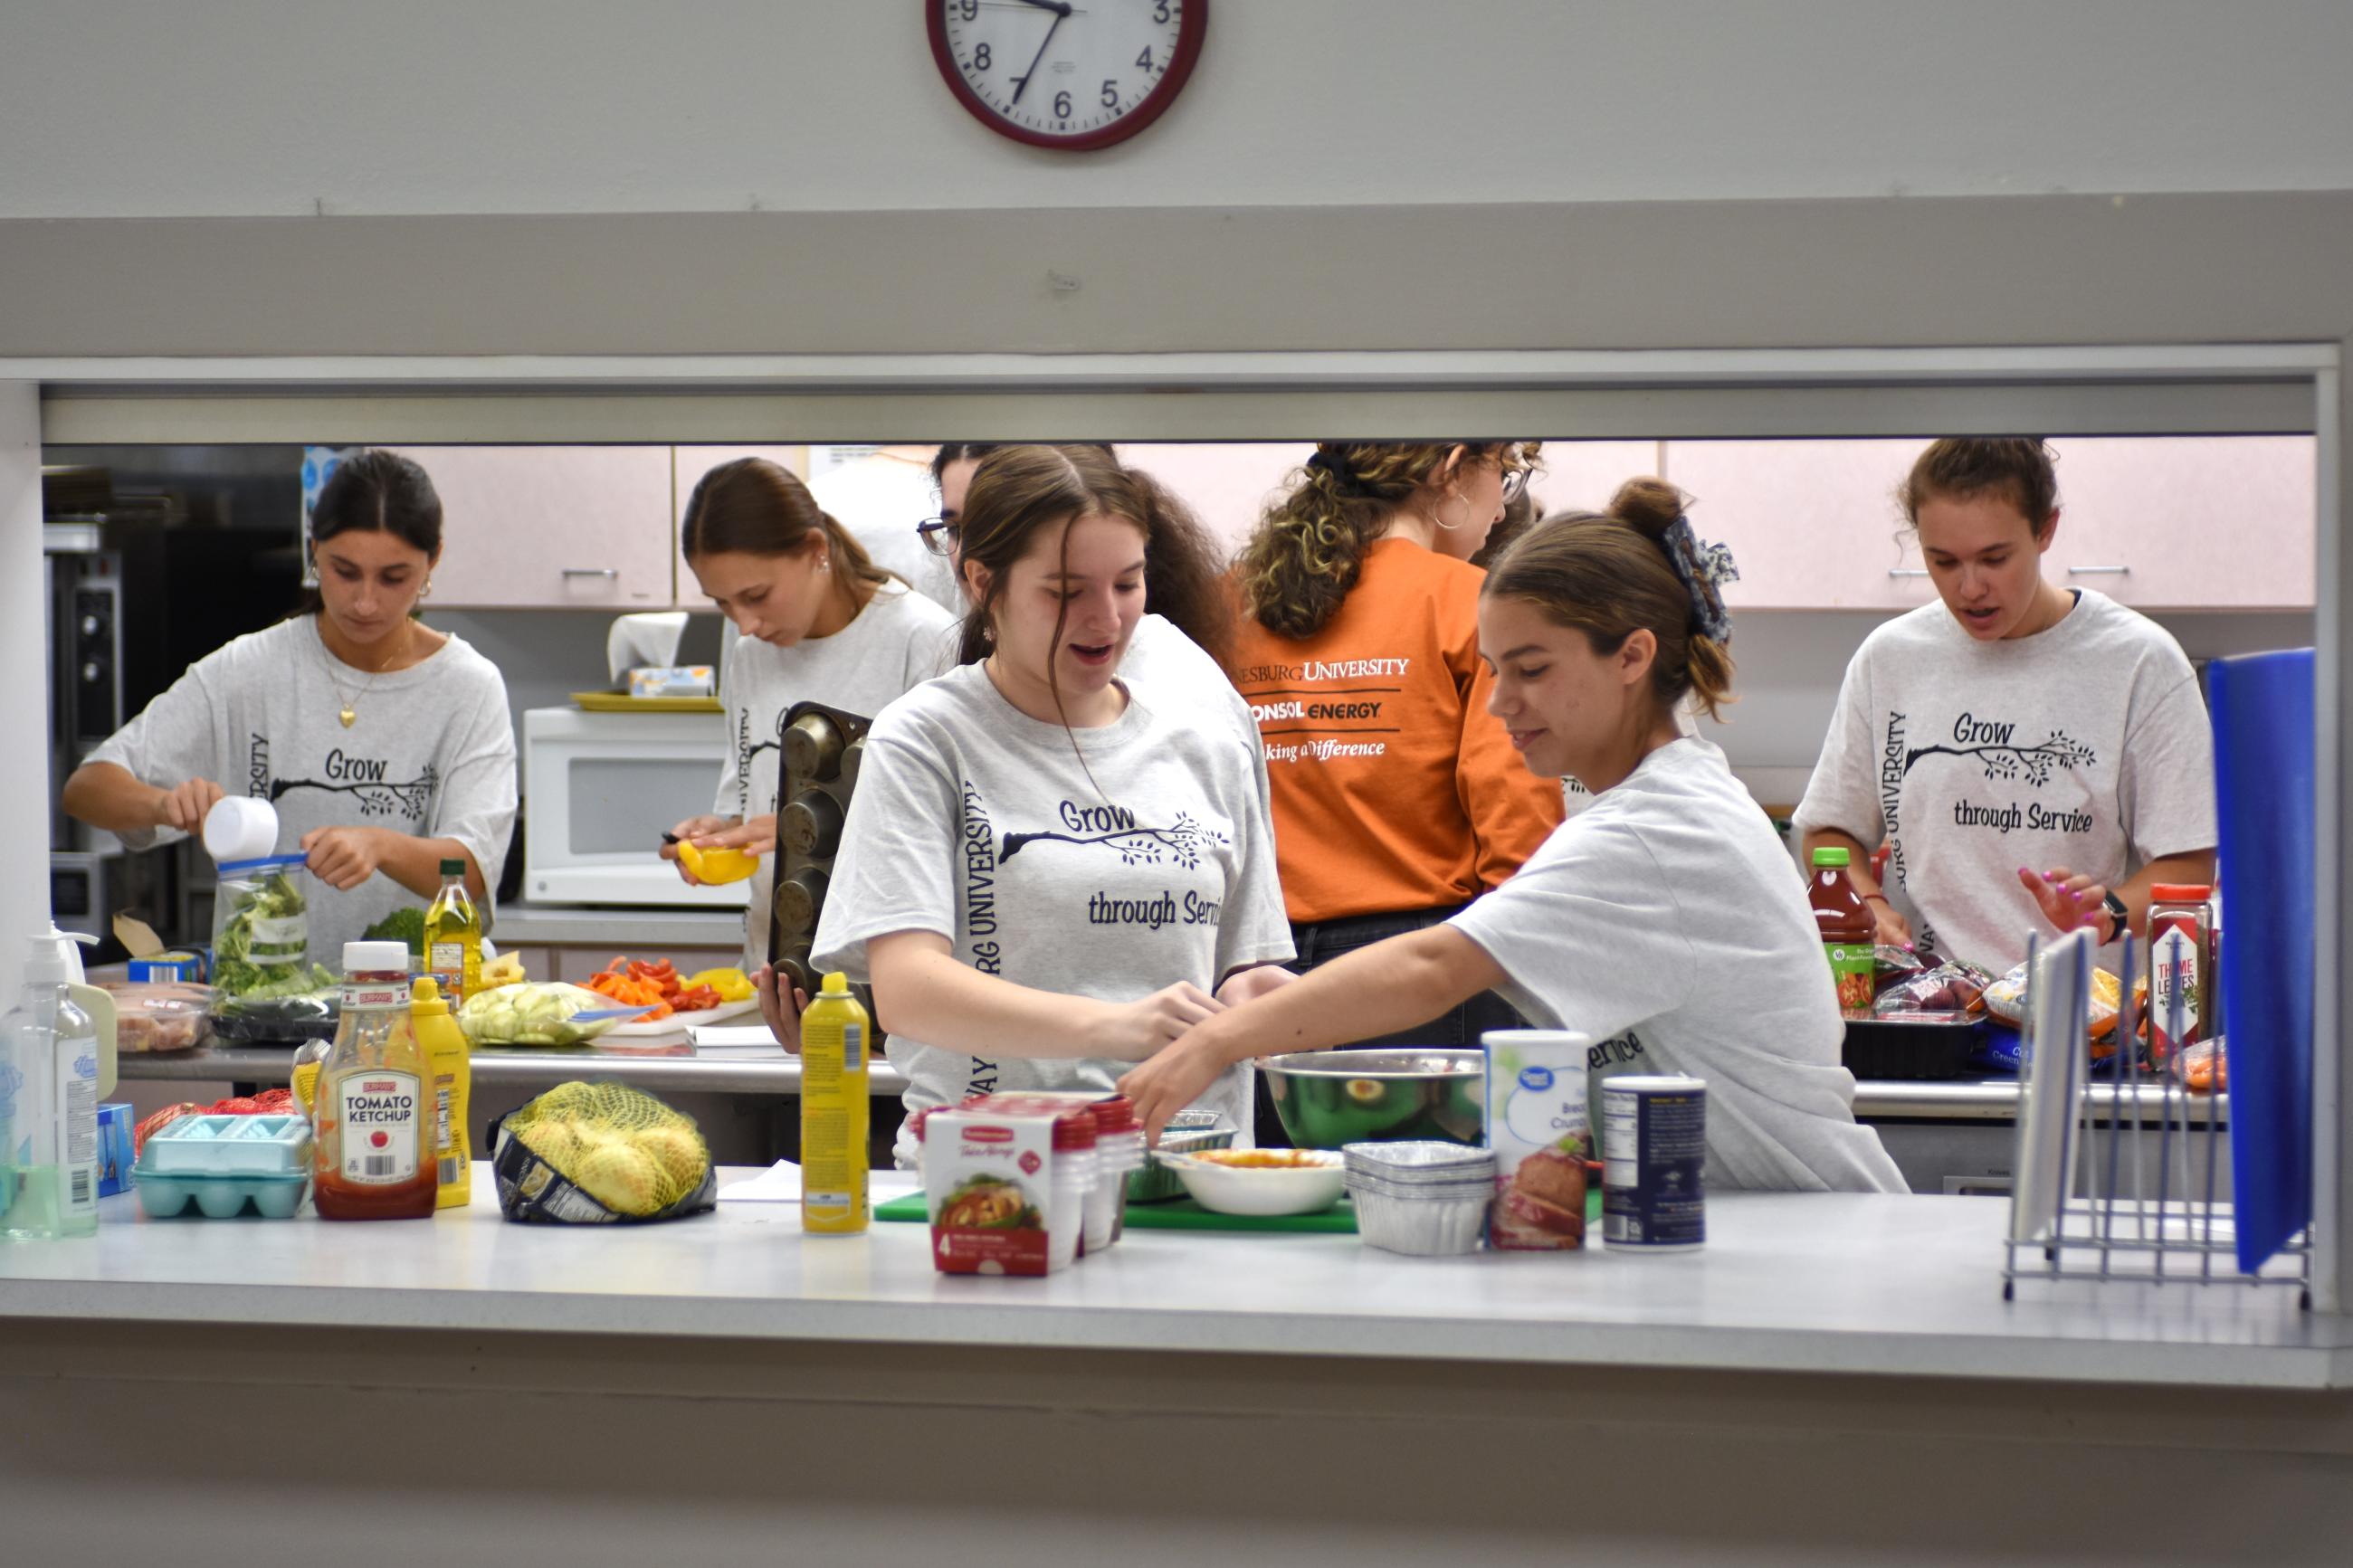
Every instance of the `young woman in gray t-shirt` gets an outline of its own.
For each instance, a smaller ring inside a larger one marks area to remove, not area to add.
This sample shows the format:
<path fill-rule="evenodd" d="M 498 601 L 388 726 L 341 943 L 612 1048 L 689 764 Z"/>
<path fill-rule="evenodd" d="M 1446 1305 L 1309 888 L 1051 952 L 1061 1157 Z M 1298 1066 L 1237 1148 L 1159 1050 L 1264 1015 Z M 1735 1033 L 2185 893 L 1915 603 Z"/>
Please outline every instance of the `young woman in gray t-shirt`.
<path fill-rule="evenodd" d="M 311 876 L 310 956 L 332 968 L 340 965 L 343 945 L 395 909 L 428 900 L 439 888 L 442 859 L 464 860 L 469 891 L 486 906 L 501 870 L 517 807 L 515 751 L 505 689 L 498 669 L 458 637 L 432 630 L 415 616 L 442 549 L 442 505 L 425 470 L 409 458 L 369 449 L 341 460 L 312 509 L 311 550 L 319 584 L 293 617 L 208 654 L 98 751 L 67 783 L 62 801 L 69 813 L 142 849 L 165 837 L 199 832 L 207 811 L 227 793 L 273 803 L 280 826 L 276 852 L 305 854 Z"/>
<path fill-rule="evenodd" d="M 2042 441 L 2024 438 L 1945 438 L 1925 449 L 1899 493 L 1939 599 L 1880 626 L 1850 663 L 1827 742 L 1796 818 L 1805 849 L 1848 848 L 1851 878 L 1877 912 L 1880 942 L 1919 945 L 2003 973 L 2023 959 L 2030 931 L 2088 926 L 2103 943 L 2144 927 L 2154 886 L 2211 883 L 2218 840 L 2210 722 L 2191 665 L 2171 636 L 2155 623 L 2094 591 L 2065 589 L 2041 574 L 2061 523 L 2056 472 Z M 1889 847 L 1886 886 L 1871 873 L 1867 851 Z"/>
<path fill-rule="evenodd" d="M 1196 702 L 1165 702 L 1119 679 L 1120 664 L 1144 613 L 1146 542 L 1176 502 L 1095 447 L 1016 447 L 988 456 L 965 497 L 957 563 L 976 606 L 964 625 L 959 667 L 887 707 L 871 731 L 815 945 L 816 964 L 870 983 L 892 1062 L 906 1075 L 911 1112 L 1005 1089 L 1110 1089 L 1121 1072 L 1205 1017 L 1285 981 L 1292 947 L 1253 767 L 1225 727 Z M 1240 1131 L 1249 1129 L 1249 1072 L 1239 1067 L 1203 1086 L 1199 1101 Z"/>

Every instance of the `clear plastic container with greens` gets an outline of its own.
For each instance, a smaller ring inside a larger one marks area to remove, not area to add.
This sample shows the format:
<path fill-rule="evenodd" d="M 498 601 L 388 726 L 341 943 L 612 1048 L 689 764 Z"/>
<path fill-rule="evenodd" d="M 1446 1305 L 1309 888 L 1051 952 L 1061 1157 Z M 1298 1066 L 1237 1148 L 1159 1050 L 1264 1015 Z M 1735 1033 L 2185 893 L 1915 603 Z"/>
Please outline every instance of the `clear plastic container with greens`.
<path fill-rule="evenodd" d="M 333 1035 L 337 1010 L 332 992 L 335 976 L 310 961 L 306 864 L 300 853 L 221 864 L 214 920 L 215 973 L 211 1020 L 216 1036 L 237 1043 L 293 1043 Z"/>

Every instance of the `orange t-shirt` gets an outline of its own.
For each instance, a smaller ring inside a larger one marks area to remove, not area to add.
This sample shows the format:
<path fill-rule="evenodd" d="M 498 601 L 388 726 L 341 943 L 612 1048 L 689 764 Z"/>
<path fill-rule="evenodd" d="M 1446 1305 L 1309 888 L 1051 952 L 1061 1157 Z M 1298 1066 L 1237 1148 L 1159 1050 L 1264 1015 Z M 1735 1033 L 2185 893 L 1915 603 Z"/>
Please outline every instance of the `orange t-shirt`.
<path fill-rule="evenodd" d="M 1564 816 L 1560 781 L 1530 773 L 1485 705 L 1493 679 L 1477 656 L 1476 606 L 1483 572 L 1401 539 L 1383 539 L 1369 549 L 1357 583 L 1324 629 L 1303 641 L 1278 635 L 1245 614 L 1236 640 L 1236 682 L 1257 719 L 1266 760 L 1278 860 L 1289 917 L 1298 923 L 1461 905 L 1511 877 Z"/>

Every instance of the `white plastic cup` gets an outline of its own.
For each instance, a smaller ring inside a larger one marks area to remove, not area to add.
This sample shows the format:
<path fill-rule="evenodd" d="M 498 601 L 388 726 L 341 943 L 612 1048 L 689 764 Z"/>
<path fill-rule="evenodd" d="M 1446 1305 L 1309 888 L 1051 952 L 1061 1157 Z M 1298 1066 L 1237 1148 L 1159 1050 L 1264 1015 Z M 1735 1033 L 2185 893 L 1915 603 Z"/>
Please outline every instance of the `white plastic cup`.
<path fill-rule="evenodd" d="M 202 841 L 207 853 L 218 863 L 228 864 L 264 858 L 275 852 L 279 831 L 278 815 L 269 801 L 248 796 L 225 795 L 209 809 L 202 826 Z"/>

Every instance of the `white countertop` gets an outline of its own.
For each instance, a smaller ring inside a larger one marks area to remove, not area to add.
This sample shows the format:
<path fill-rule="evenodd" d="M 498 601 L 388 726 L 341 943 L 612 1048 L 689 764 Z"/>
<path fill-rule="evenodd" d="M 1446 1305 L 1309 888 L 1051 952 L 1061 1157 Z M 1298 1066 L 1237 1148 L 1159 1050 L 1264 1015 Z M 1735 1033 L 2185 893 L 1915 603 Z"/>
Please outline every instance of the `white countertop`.
<path fill-rule="evenodd" d="M 479 1170 L 476 1206 L 423 1222 L 143 1220 L 129 1195 L 106 1200 L 97 1239 L 0 1247 L 0 1317 L 263 1324 L 1050 1347 L 2318 1389 L 2353 1385 L 2353 1321 L 2297 1312 L 2292 1289 L 2022 1283 L 2015 1305 L 2001 1301 L 2000 1240 L 2009 1205 L 1985 1198 L 1725 1194 L 1710 1200 L 1710 1244 L 1697 1254 L 1645 1258 L 1610 1253 L 1419 1259 L 1381 1253 L 1349 1237 L 1133 1232 L 1109 1254 L 1043 1280 L 943 1277 L 932 1270 L 923 1226 L 878 1224 L 865 1238 L 803 1237 L 796 1206 L 723 1203 L 716 1215 L 645 1227 L 554 1228 L 504 1222 L 487 1170 Z"/>

